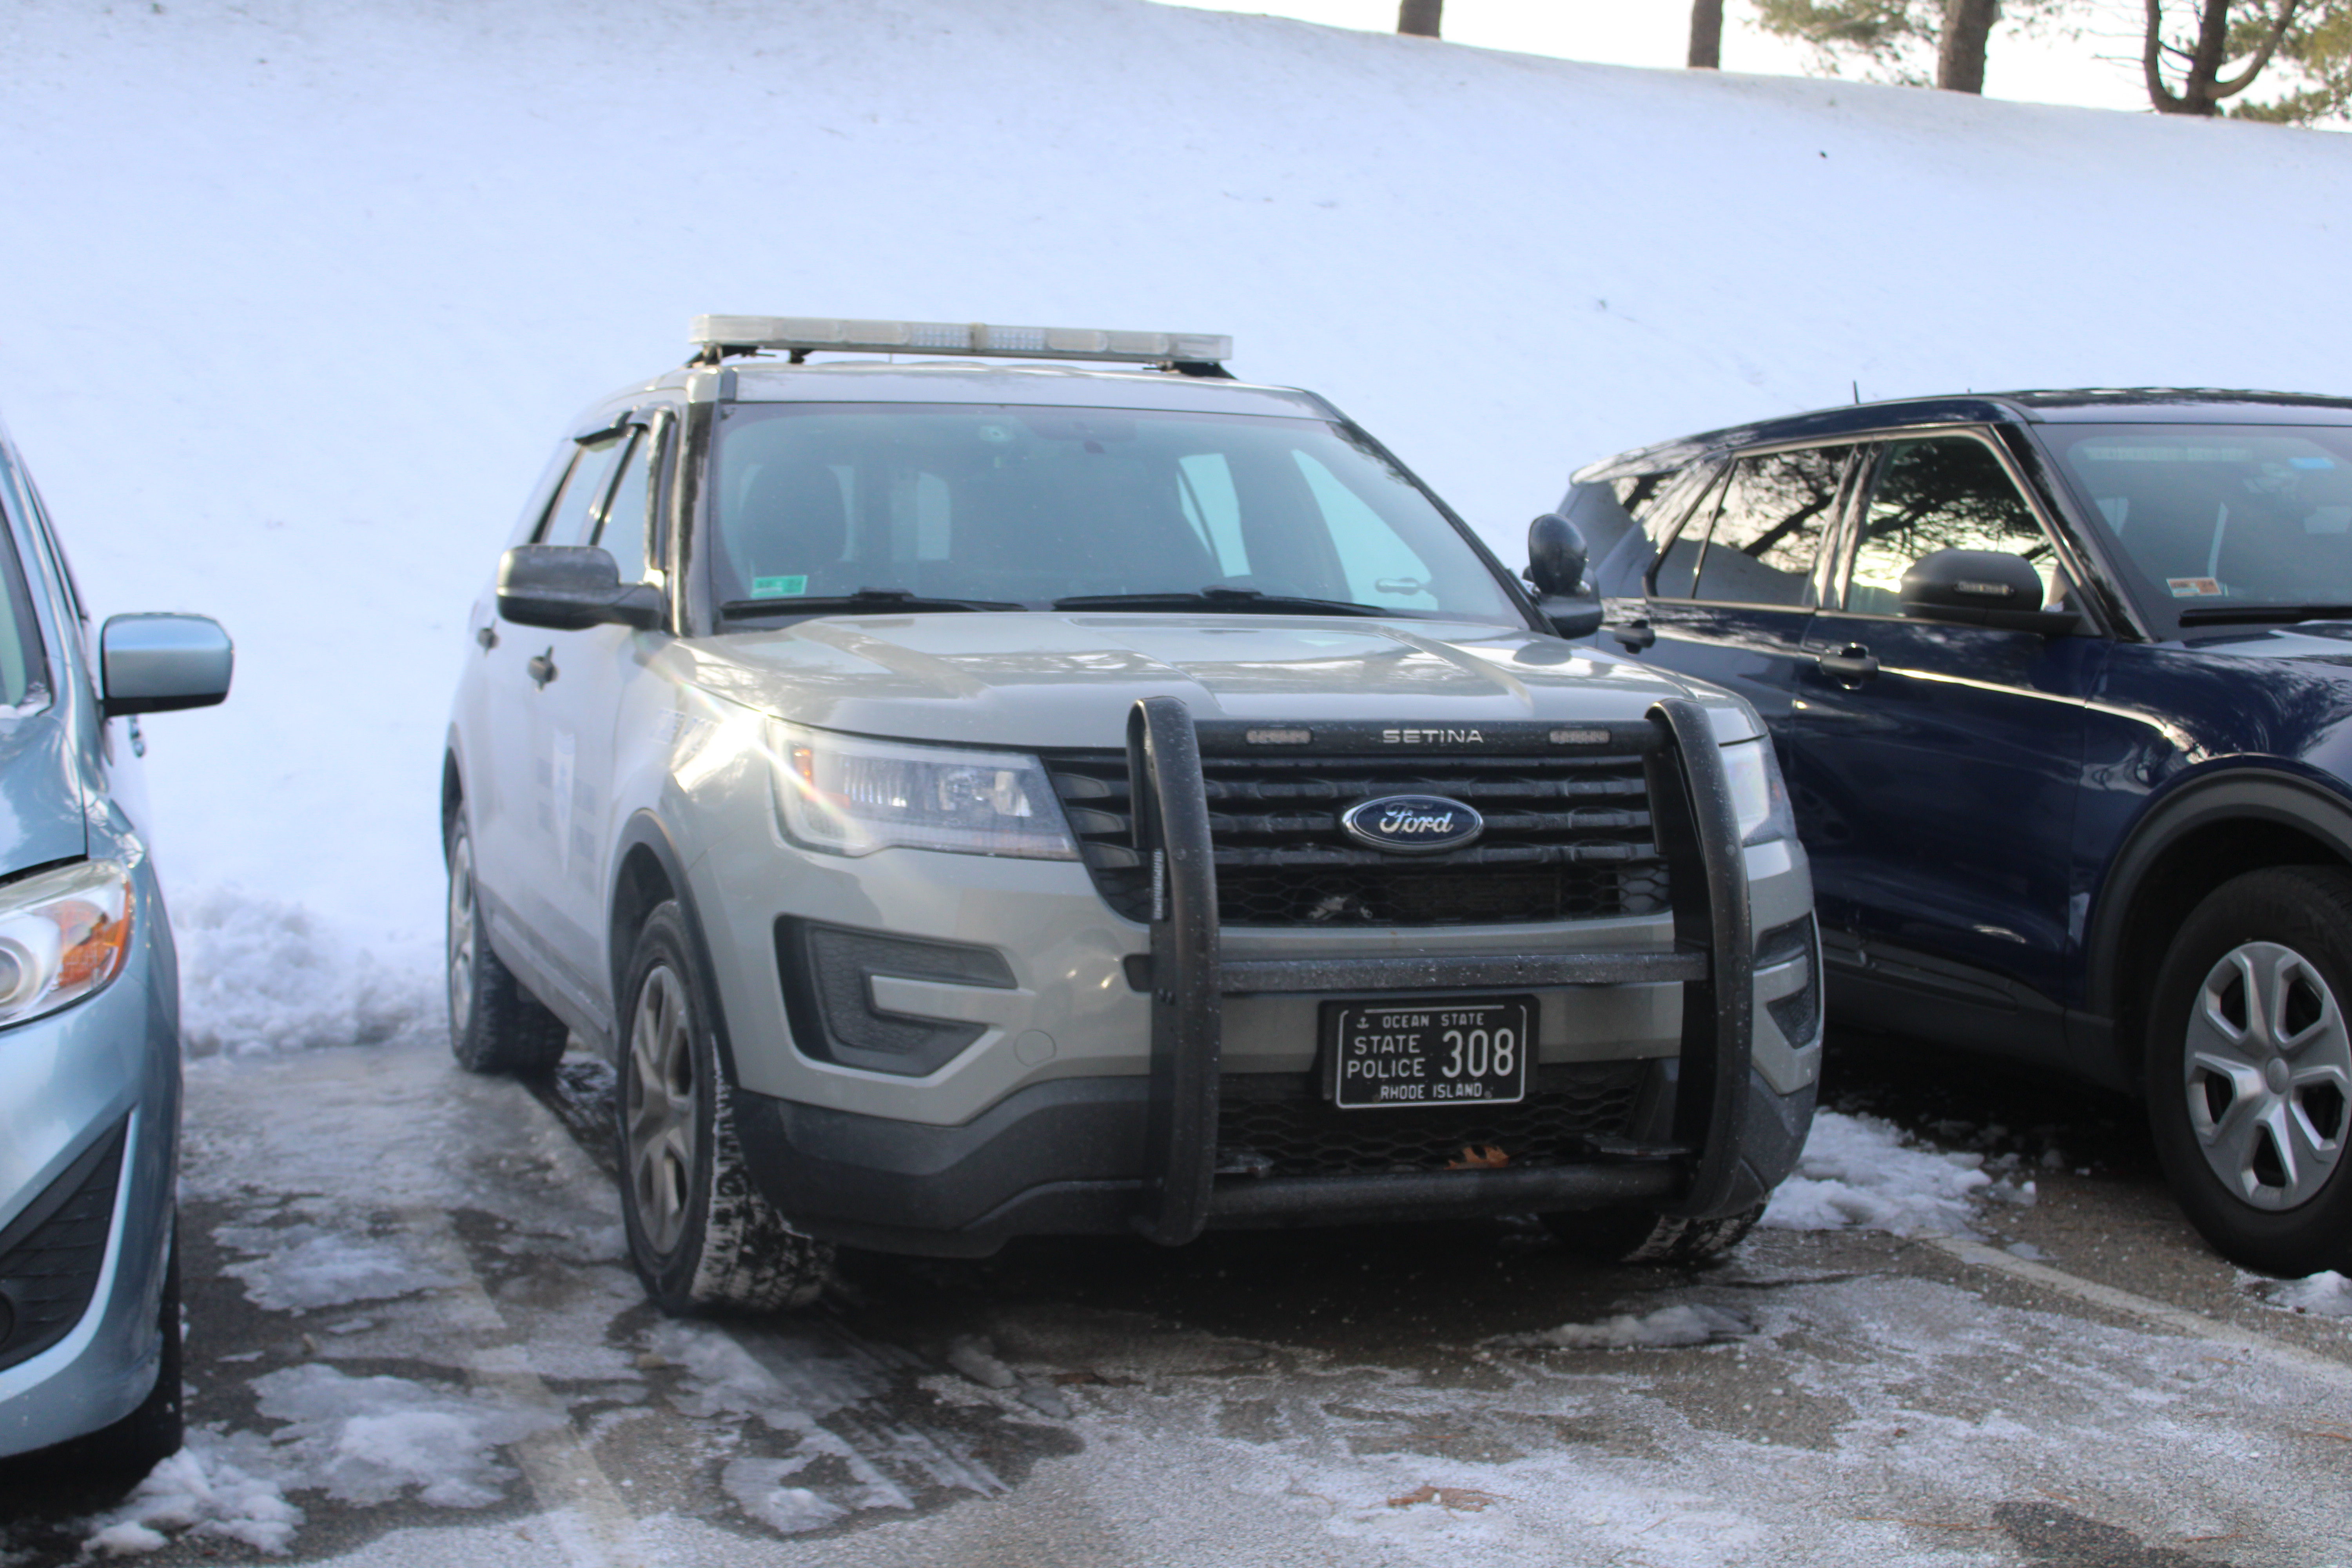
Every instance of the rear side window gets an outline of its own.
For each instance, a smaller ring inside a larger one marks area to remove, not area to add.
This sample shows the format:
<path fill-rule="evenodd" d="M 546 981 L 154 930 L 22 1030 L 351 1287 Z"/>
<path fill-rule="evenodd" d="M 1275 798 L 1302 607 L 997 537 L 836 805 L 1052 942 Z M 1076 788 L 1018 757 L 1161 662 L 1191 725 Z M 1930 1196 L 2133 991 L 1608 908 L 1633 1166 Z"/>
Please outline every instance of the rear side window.
<path fill-rule="evenodd" d="M 2064 600 L 2068 587 L 2051 546 L 2027 503 L 1991 449 L 1975 438 L 1956 436 L 1904 440 L 1890 444 L 1877 471 L 1854 551 L 1845 608 L 1857 613 L 1901 616 L 1901 578 L 1919 560 L 1944 548 L 1992 551 L 2019 554 L 2033 563 L 2044 578 L 2044 604 L 2055 607 Z"/>
<path fill-rule="evenodd" d="M 1821 544 L 1835 517 L 1840 487 L 1853 447 L 1836 446 L 1743 458 L 1735 465 L 1699 565 L 1693 597 L 1719 602 L 1769 605 L 1811 606 L 1816 602 L 1814 569 Z"/>
<path fill-rule="evenodd" d="M 631 431 L 625 429 L 580 443 L 570 469 L 534 542 L 546 544 L 574 545 L 589 543 L 593 505 L 602 496 Z"/>
<path fill-rule="evenodd" d="M 0 526 L 0 708 L 16 708 L 46 692 L 48 685 L 46 660 L 31 598 L 17 553 L 7 538 L 5 526 Z"/>
<path fill-rule="evenodd" d="M 632 441 L 613 495 L 604 510 L 604 520 L 592 542 L 605 549 L 615 559 L 622 583 L 637 582 L 645 576 L 654 437 L 648 432 L 639 432 Z"/>

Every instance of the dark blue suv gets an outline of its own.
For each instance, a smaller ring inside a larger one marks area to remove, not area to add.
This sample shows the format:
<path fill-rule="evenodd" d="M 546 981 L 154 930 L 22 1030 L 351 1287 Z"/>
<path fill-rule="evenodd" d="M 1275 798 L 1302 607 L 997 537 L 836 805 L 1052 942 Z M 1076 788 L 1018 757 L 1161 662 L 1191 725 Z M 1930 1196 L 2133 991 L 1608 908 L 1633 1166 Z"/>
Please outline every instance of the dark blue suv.
<path fill-rule="evenodd" d="M 1974 395 L 1835 408 L 1697 436 L 1609 458 L 1577 473 L 1564 510 L 1585 536 L 1611 637 L 1652 661 L 1738 689 L 1770 724 L 1814 874 L 1833 1017 L 2043 1064 L 2146 1097 L 2158 1152 L 2184 1209 L 2210 1243 L 2238 1263 L 2279 1274 L 2352 1268 L 2352 1043 L 2343 1008 L 2352 1002 L 2352 399 L 2162 390 Z"/>

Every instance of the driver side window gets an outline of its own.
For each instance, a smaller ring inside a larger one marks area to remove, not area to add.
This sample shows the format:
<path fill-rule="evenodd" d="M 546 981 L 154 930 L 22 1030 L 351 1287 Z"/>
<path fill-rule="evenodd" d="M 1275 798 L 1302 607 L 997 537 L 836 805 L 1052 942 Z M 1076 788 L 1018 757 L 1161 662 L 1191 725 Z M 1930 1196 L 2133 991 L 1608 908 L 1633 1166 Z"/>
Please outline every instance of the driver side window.
<path fill-rule="evenodd" d="M 1947 548 L 2016 553 L 2031 562 L 2043 579 L 2044 607 L 2062 608 L 2069 587 L 2047 537 L 1996 455 L 1981 441 L 1963 435 L 1893 441 L 1881 460 L 1853 553 L 1844 608 L 1853 613 L 1901 616 L 1900 584 L 1906 571 L 1923 557 Z"/>

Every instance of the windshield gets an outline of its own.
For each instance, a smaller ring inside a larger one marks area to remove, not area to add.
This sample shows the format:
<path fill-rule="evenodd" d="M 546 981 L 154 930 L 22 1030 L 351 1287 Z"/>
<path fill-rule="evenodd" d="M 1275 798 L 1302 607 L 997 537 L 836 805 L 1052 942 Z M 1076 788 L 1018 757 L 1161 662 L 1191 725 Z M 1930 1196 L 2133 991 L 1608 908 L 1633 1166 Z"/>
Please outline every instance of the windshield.
<path fill-rule="evenodd" d="M 784 404 L 730 405 L 717 435 L 713 464 L 716 598 L 736 618 L 793 613 L 799 602 L 868 598 L 877 609 L 908 609 L 1091 607 L 1294 609 L 1525 623 L 1500 584 L 1461 533 L 1402 473 L 1336 426 L 1302 418 L 1033 406 Z"/>
<path fill-rule="evenodd" d="M 2329 426 L 2136 425 L 2042 426 L 2039 432 L 2095 524 L 2102 524 L 2134 581 L 2127 584 L 2164 635 L 2205 625 L 2352 616 L 2352 429 Z"/>

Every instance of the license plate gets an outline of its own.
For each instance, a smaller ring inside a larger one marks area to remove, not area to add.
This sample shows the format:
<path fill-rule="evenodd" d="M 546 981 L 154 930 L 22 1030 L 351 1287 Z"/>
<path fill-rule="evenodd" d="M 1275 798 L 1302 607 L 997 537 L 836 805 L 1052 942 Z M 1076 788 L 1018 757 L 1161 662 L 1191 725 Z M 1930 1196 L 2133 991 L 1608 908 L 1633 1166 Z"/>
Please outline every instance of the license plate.
<path fill-rule="evenodd" d="M 1409 1002 L 1347 1001 L 1324 1005 L 1325 1057 L 1333 1101 L 1340 1110 L 1517 1102 L 1525 1097 L 1538 1005 L 1534 996 L 1497 998 L 1446 998 Z"/>

